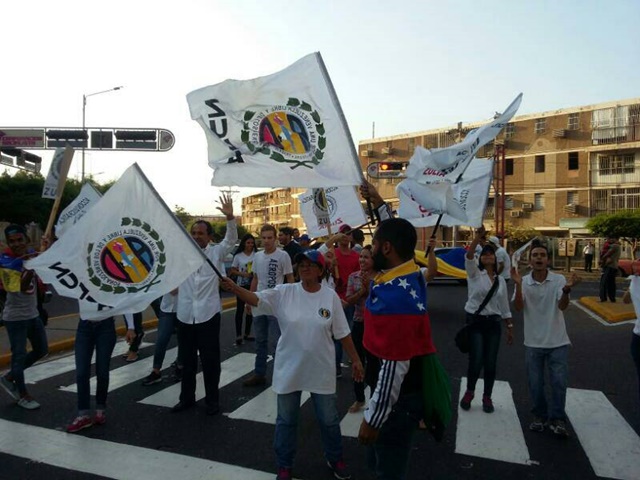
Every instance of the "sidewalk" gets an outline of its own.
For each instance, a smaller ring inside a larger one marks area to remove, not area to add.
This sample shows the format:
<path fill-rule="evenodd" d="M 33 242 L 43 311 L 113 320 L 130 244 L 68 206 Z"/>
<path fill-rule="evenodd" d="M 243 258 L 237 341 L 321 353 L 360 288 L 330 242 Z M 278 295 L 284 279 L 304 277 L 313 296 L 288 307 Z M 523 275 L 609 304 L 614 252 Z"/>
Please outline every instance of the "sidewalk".
<path fill-rule="evenodd" d="M 75 334 L 79 318 L 78 313 L 55 317 L 51 317 L 46 328 L 50 355 L 60 352 L 73 350 L 75 339 Z M 5 328 L 0 328 L 0 369 L 9 366 L 11 356 L 9 339 Z M 143 314 L 143 325 L 145 330 L 151 329 L 157 326 L 158 321 L 153 311 L 150 306 Z M 118 336 L 124 336 L 126 330 L 123 319 L 121 315 L 116 315 L 116 328 Z M 235 297 L 231 298 L 223 298 L 222 305 L 223 309 L 233 308 L 236 303 Z"/>

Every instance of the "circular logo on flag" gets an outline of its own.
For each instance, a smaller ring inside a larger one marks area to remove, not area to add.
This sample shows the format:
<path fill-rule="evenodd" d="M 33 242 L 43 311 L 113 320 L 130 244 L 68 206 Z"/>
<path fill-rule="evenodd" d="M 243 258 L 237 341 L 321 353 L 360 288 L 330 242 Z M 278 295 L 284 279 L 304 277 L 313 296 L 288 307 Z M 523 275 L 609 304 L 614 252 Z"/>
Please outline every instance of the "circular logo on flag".
<path fill-rule="evenodd" d="M 325 130 L 318 112 L 308 103 L 296 98 L 289 98 L 286 105 L 275 105 L 259 111 L 246 110 L 244 114 L 243 128 L 241 132 L 241 139 L 247 146 L 251 152 L 265 155 L 279 163 L 292 163 L 291 169 L 302 166 L 312 168 L 322 160 L 326 143 Z"/>
<path fill-rule="evenodd" d="M 158 234 L 149 224 L 138 219 L 126 217 L 121 220 L 121 228 L 108 233 L 95 243 L 89 243 L 87 262 L 90 281 L 103 291 L 117 293 L 134 293 L 148 289 L 158 282 L 159 277 L 163 275 L 165 270 L 166 256 L 164 252 L 165 247 Z"/>
<path fill-rule="evenodd" d="M 334 215 L 337 208 L 337 203 L 334 197 L 328 193 L 333 189 L 329 188 L 324 190 L 324 196 L 322 193 L 322 189 L 314 189 L 313 196 L 314 203 L 313 204 L 313 212 L 318 218 L 325 217 L 329 218 Z"/>

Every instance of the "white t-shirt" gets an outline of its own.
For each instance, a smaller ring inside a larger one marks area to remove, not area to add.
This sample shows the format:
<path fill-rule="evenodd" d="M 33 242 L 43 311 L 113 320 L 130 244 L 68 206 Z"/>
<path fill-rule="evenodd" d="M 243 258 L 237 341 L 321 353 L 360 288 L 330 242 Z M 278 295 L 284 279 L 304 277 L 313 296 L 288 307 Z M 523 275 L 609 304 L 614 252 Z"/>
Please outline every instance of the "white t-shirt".
<path fill-rule="evenodd" d="M 175 313 L 177 310 L 177 306 L 178 294 L 167 293 L 163 296 L 161 301 L 160 310 L 167 313 Z"/>
<path fill-rule="evenodd" d="M 257 291 L 260 291 L 273 288 L 277 285 L 282 284 L 286 275 L 293 273 L 290 256 L 284 251 L 277 248 L 274 252 L 267 254 L 263 251 L 255 253 L 252 269 L 258 280 Z"/>
<path fill-rule="evenodd" d="M 499 247 L 496 251 L 496 258 L 498 263 L 504 263 L 504 268 L 500 274 L 505 280 L 509 280 L 511 277 L 510 273 L 511 267 L 511 261 L 509 255 L 504 247 Z"/>
<path fill-rule="evenodd" d="M 259 307 L 268 314 L 276 316 L 281 332 L 276 351 L 272 387 L 277 394 L 285 394 L 297 391 L 304 391 L 321 394 L 332 394 L 336 392 L 335 360 L 335 349 L 333 339 L 341 339 L 347 336 L 350 332 L 340 299 L 335 292 L 323 285 L 318 292 L 312 293 L 305 291 L 300 282 L 292 284 L 285 284 L 256 293 L 259 299 Z"/>
<path fill-rule="evenodd" d="M 636 321 L 634 326 L 633 333 L 640 336 L 640 277 L 636 275 L 632 275 L 628 278 L 632 279 L 630 281 L 629 291 L 632 301 L 636 315 Z"/>
<path fill-rule="evenodd" d="M 486 271 L 487 270 L 479 270 L 477 257 L 471 260 L 465 257 L 465 268 L 467 273 L 468 295 L 468 299 L 464 308 L 466 312 L 474 314 L 482 303 L 486 297 L 493 284 Z M 482 315 L 499 315 L 502 319 L 513 318 L 509 306 L 507 286 L 504 278 L 498 277 L 498 287 L 485 307 L 479 314 Z"/>
<path fill-rule="evenodd" d="M 522 291 L 524 303 L 524 342 L 525 346 L 536 348 L 557 348 L 571 343 L 567 334 L 563 312 L 558 307 L 558 303 L 562 295 L 562 288 L 567 284 L 564 276 L 549 271 L 545 280 L 541 283 L 534 280 L 531 273 L 522 278 Z"/>
<path fill-rule="evenodd" d="M 253 261 L 255 256 L 255 252 L 251 252 L 251 254 L 247 256 L 244 252 L 240 252 L 234 256 L 232 262 L 231 267 L 238 269 L 241 273 L 251 273 L 253 266 Z M 242 276 L 238 276 L 236 282 L 240 286 L 247 288 L 249 287 L 251 282 L 251 278 L 244 277 Z"/>

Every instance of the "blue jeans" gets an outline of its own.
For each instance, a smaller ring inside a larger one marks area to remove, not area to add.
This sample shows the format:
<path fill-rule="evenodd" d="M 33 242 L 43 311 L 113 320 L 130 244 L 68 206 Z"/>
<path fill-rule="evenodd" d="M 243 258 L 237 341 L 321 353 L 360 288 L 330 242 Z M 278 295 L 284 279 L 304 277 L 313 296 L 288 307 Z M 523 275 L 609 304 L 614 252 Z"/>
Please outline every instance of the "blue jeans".
<path fill-rule="evenodd" d="M 255 374 L 261 376 L 266 376 L 267 364 L 267 357 L 270 351 L 275 352 L 275 347 L 280 336 L 280 329 L 276 317 L 272 316 L 260 315 L 253 318 L 254 331 L 256 347 Z M 269 340 L 269 331 L 271 328 L 271 343 Z"/>
<path fill-rule="evenodd" d="M 97 384 L 96 393 L 96 409 L 105 410 L 109 383 L 109 371 L 110 361 L 116 341 L 115 319 L 111 317 L 101 321 L 88 321 L 80 319 L 76 332 L 75 347 L 76 378 L 79 415 L 88 415 L 90 410 L 90 392 L 91 360 L 95 348 L 96 354 L 96 368 L 95 366 Z"/>
<path fill-rule="evenodd" d="M 277 415 L 274 444 L 278 467 L 292 467 L 296 451 L 297 437 L 297 427 L 300 408 L 301 391 L 285 394 L 278 394 L 277 401 Z M 325 457 L 329 462 L 336 462 L 342 459 L 342 443 L 340 427 L 340 418 L 338 414 L 335 394 L 320 394 L 312 393 L 311 398 L 314 406 L 316 417 L 319 422 Z"/>
<path fill-rule="evenodd" d="M 540 348 L 526 347 L 526 365 L 530 395 L 533 405 L 532 412 L 534 416 L 544 419 L 555 420 L 566 420 L 565 410 L 566 392 L 568 381 L 568 345 L 555 348 Z M 549 371 L 549 380 L 551 388 L 551 407 L 549 411 L 546 399 L 544 378 L 545 372 L 545 362 Z"/>
<path fill-rule="evenodd" d="M 413 440 L 419 421 L 424 415 L 424 406 L 421 392 L 406 394 L 401 394 L 386 422 L 381 427 L 377 441 L 372 445 L 368 447 L 367 455 L 369 468 L 374 471 L 376 480 L 401 480 L 405 478 L 408 466 Z"/>
<path fill-rule="evenodd" d="M 154 353 L 153 368 L 160 370 L 162 366 L 165 357 L 168 344 L 175 329 L 177 328 L 178 324 L 177 314 L 174 312 L 165 312 L 160 310 L 158 318 L 158 334 Z M 181 350 L 178 341 L 178 346 L 177 365 L 182 366 Z"/>
<path fill-rule="evenodd" d="M 11 348 L 11 369 L 8 375 L 16 384 L 19 394 L 24 397 L 27 393 L 24 377 L 24 371 L 31 366 L 38 360 L 48 354 L 48 343 L 45 328 L 39 316 L 32 319 L 16 321 L 5 321 L 5 325 L 9 339 Z M 32 351 L 27 353 L 27 339 L 31 343 Z"/>
<path fill-rule="evenodd" d="M 469 328 L 470 338 L 470 346 L 467 382 L 467 390 L 474 392 L 481 370 L 484 370 L 484 395 L 491 397 L 494 383 L 495 384 L 497 359 L 501 334 L 501 324 L 499 316 L 493 315 L 482 320 L 471 323 Z M 469 320 L 469 314 L 467 316 Z"/>

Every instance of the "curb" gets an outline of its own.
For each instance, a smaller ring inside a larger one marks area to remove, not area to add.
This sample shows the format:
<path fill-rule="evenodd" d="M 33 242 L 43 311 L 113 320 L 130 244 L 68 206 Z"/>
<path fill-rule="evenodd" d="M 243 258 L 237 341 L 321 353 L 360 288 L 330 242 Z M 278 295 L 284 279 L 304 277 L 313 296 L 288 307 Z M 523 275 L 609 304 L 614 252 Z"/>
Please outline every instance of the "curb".
<path fill-rule="evenodd" d="M 599 303 L 599 297 L 592 296 L 594 297 L 582 297 L 578 300 L 581 304 L 598 315 L 603 319 L 609 323 L 616 323 L 637 318 L 632 304 L 624 304 L 619 298 L 615 303 L 607 302 Z"/>
<path fill-rule="evenodd" d="M 75 333 L 74 336 L 48 344 L 49 354 L 70 350 L 74 347 L 75 341 Z M 158 319 L 156 317 L 143 321 L 143 329 L 148 329 L 157 327 L 158 323 Z M 222 311 L 236 306 L 236 297 L 222 301 Z M 0 355 L 0 368 L 10 365 L 11 353 Z M 126 326 L 122 325 L 116 327 L 116 334 L 123 337 L 126 333 Z"/>

